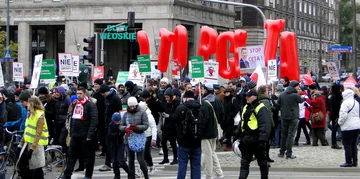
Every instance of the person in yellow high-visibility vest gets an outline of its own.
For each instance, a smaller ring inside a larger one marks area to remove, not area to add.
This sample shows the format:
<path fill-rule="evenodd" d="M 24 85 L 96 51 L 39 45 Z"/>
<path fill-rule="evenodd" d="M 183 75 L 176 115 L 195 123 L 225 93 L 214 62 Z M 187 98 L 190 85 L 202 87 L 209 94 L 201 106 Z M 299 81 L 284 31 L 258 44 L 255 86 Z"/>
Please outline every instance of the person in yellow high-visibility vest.
<path fill-rule="evenodd" d="M 45 153 L 44 148 L 48 143 L 48 130 L 44 112 L 44 107 L 38 97 L 32 96 L 28 101 L 28 113 L 27 118 L 25 124 L 25 129 L 23 137 L 18 147 L 18 149 L 20 156 L 18 163 L 19 174 L 23 178 L 40 179 L 44 179 L 44 174 L 42 169 L 45 165 Z"/>

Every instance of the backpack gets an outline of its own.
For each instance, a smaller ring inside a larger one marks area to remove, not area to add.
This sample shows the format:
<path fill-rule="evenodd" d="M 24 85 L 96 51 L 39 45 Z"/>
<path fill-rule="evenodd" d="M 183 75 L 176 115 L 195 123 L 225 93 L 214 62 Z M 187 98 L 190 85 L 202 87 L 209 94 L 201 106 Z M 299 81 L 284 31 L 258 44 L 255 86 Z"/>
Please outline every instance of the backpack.
<path fill-rule="evenodd" d="M 204 121 L 204 118 L 202 113 L 201 108 L 195 109 L 196 108 L 191 109 L 187 108 L 187 111 L 185 115 L 185 120 L 181 123 L 183 123 L 183 134 L 188 137 L 190 137 L 196 139 L 201 139 L 202 135 L 202 129 Z"/>

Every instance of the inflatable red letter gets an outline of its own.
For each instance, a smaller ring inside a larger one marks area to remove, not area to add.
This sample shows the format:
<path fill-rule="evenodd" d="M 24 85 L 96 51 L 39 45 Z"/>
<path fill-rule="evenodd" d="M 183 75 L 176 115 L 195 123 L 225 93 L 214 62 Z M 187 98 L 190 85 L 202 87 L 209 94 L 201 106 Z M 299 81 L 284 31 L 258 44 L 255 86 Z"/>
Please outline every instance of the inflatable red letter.
<path fill-rule="evenodd" d="M 140 50 L 140 55 L 148 55 L 150 54 L 150 50 L 148 36 L 146 32 L 142 30 L 137 32 L 137 39 L 139 44 Z"/>
<path fill-rule="evenodd" d="M 280 77 L 287 77 L 291 80 L 295 80 L 300 81 L 300 71 L 298 59 L 297 42 L 295 33 L 286 31 L 281 33 L 280 40 Z"/>
<path fill-rule="evenodd" d="M 166 72 L 168 67 L 169 61 L 170 51 L 172 43 L 174 43 L 173 52 L 174 61 L 179 61 L 183 69 L 186 66 L 188 57 L 188 36 L 187 31 L 185 27 L 181 25 L 177 25 L 173 33 L 164 28 L 161 28 L 159 33 L 160 37 L 160 44 L 158 58 L 158 69 L 162 72 Z"/>
<path fill-rule="evenodd" d="M 216 60 L 219 64 L 219 75 L 224 78 L 227 79 L 235 78 L 240 74 L 240 70 L 236 71 L 237 68 L 239 69 L 240 68 L 235 66 L 239 66 L 239 62 L 238 64 L 236 64 L 236 60 L 233 58 L 227 60 L 227 45 L 229 40 L 231 44 L 234 44 L 234 33 L 232 32 L 224 32 L 219 35 L 217 39 L 216 52 Z M 228 67 L 227 61 L 229 61 L 230 70 Z"/>
<path fill-rule="evenodd" d="M 202 26 L 200 32 L 200 40 L 198 48 L 198 56 L 203 56 L 204 61 L 208 61 L 209 59 L 209 55 L 214 54 L 216 51 L 216 42 L 218 34 L 216 30 L 207 26 Z"/>
<path fill-rule="evenodd" d="M 267 31 L 265 47 L 264 51 L 265 63 L 266 67 L 267 65 L 267 61 L 272 59 L 276 59 L 276 54 L 278 46 L 278 40 L 280 33 L 281 30 L 284 30 L 285 24 L 285 20 L 281 19 L 279 20 L 266 20 L 265 27 L 264 27 Z"/>

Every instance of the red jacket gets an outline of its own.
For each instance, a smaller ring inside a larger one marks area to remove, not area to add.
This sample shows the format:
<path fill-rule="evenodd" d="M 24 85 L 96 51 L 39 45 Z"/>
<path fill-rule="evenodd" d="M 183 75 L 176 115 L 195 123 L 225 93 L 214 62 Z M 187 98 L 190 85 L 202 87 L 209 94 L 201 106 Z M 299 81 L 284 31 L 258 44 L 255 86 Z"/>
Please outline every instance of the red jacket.
<path fill-rule="evenodd" d="M 324 117 L 322 123 L 317 124 L 311 123 L 313 129 L 314 128 L 325 128 L 326 126 L 326 105 L 324 96 L 320 96 L 314 99 L 306 99 L 306 100 L 311 106 L 311 113 L 315 113 L 321 111 L 323 113 Z"/>

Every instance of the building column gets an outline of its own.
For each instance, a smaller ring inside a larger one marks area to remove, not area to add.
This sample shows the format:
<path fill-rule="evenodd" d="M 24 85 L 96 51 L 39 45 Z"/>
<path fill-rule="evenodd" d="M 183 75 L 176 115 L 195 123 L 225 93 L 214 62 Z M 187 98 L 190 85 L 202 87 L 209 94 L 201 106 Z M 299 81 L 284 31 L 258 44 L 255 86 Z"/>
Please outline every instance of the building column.
<path fill-rule="evenodd" d="M 32 61 L 31 56 L 31 30 L 30 25 L 26 22 L 20 22 L 18 25 L 18 37 L 19 41 L 18 50 L 18 62 L 22 62 L 24 66 L 24 75 L 29 76 L 30 72 L 32 71 L 31 66 L 32 68 L 31 61 Z"/>

